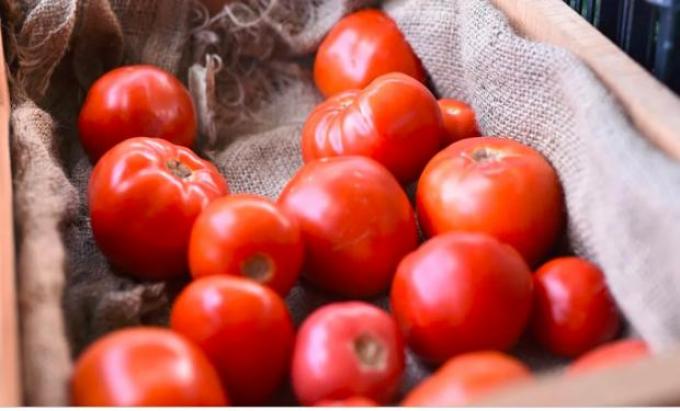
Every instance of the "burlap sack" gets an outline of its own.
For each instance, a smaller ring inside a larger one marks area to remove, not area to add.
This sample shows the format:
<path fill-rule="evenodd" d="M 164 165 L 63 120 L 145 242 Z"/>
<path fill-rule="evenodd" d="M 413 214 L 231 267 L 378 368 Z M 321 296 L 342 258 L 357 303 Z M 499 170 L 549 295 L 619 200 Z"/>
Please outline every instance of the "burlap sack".
<path fill-rule="evenodd" d="M 294 0 L 234 2 L 219 15 L 209 18 L 203 6 L 182 0 L 24 0 L 16 14 L 4 16 L 14 104 L 11 122 L 17 218 L 19 286 L 25 400 L 30 405 L 67 405 L 67 385 L 72 359 L 86 344 L 110 330 L 136 324 L 165 323 L 170 301 L 183 284 L 142 283 L 114 274 L 94 244 L 89 227 L 85 190 L 91 166 L 79 146 L 74 123 L 87 86 L 101 73 L 115 65 L 141 62 L 160 65 L 188 82 L 199 109 L 202 152 L 216 162 L 229 181 L 233 192 L 252 192 L 275 197 L 301 163 L 298 143 L 300 128 L 308 111 L 320 100 L 309 75 L 310 56 L 328 29 L 345 13 L 373 2 L 358 0 Z M 557 167 L 565 189 L 569 214 L 569 237 L 575 250 L 602 265 L 620 307 L 633 327 L 657 349 L 680 338 L 679 272 L 680 256 L 675 249 L 680 242 L 680 167 L 648 144 L 631 125 L 608 92 L 582 63 L 565 51 L 525 40 L 514 34 L 502 14 L 486 0 L 392 0 L 381 4 L 395 19 L 427 68 L 433 90 L 439 95 L 464 99 L 475 107 L 484 134 L 508 136 L 540 149 Z M 296 322 L 329 298 L 310 288 L 296 285 L 287 299 Z M 549 368 L 559 360 L 537 354 L 530 343 L 521 344 L 517 352 L 537 369 Z M 410 355 L 404 390 L 431 371 Z M 3 11 L 12 7 L 4 0 Z M 385 298 L 375 302 L 386 307 Z"/>

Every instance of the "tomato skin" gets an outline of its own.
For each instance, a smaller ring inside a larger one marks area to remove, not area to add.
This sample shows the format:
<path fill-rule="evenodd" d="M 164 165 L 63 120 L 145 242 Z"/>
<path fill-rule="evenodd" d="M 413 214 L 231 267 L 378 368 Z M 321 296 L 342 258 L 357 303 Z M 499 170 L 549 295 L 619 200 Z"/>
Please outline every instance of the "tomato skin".
<path fill-rule="evenodd" d="M 418 239 L 414 213 L 405 192 L 390 173 L 377 162 L 364 157 L 348 156 L 323 159 L 311 162 L 302 167 L 284 189 L 279 198 L 278 203 L 284 211 L 297 220 L 300 225 L 305 245 L 305 262 L 303 272 L 311 282 L 328 291 L 350 297 L 365 297 L 375 295 L 387 288 L 402 257 L 417 247 Z"/>
<path fill-rule="evenodd" d="M 214 166 L 186 148 L 174 145 L 162 139 L 148 138 L 132 138 L 124 141 L 113 148 L 96 164 L 90 177 L 88 190 L 90 215 L 93 234 L 100 249 L 113 264 L 141 279 L 164 280 L 184 275 L 187 269 L 187 250 L 191 228 L 197 216 L 214 199 L 228 193 L 227 183 Z"/>
<path fill-rule="evenodd" d="M 376 78 L 387 73 L 396 72 L 404 73 L 423 83 L 425 82 L 425 73 L 419 60 L 393 20 L 383 12 L 371 8 L 350 14 L 339 21 L 331 30 L 322 42 L 317 52 L 314 64 L 314 80 L 321 93 L 327 97 L 344 91 L 363 88 Z"/>
<path fill-rule="evenodd" d="M 304 405 L 311 405 L 323 400 L 340 400 L 350 397 L 359 396 L 381 403 L 388 403 L 396 393 L 404 368 L 404 346 L 397 324 L 389 314 L 379 308 L 363 302 L 341 302 L 327 305 L 315 311 L 303 322 L 297 337 L 293 359 L 292 380 L 294 390 L 299 401 Z"/>
<path fill-rule="evenodd" d="M 391 73 L 377 78 L 362 91 L 356 90 L 347 91 L 334 96 L 315 108 L 306 121 L 302 133 L 302 145 L 303 159 L 307 162 L 320 158 L 344 155 L 361 155 L 369 157 L 384 165 L 401 183 L 408 183 L 417 179 L 424 167 L 440 148 L 444 132 L 441 112 L 435 98 L 423 84 L 401 73 Z"/>
<path fill-rule="evenodd" d="M 282 298 L 272 290 L 246 278 L 216 275 L 198 279 L 189 284 L 177 298 L 171 312 L 171 328 L 197 344 L 209 357 L 220 375 L 224 386 L 235 404 L 252 405 L 266 404 L 286 377 L 289 369 L 295 333 L 290 315 Z"/>
<path fill-rule="evenodd" d="M 219 378 L 215 370 L 203 353 L 193 344 L 181 336 L 168 330 L 152 327 L 133 327 L 111 333 L 96 341 L 81 354 L 75 365 L 71 386 L 72 403 L 76 406 L 123 406 L 128 407 L 151 406 L 221 406 L 230 404 L 220 384 Z"/>
<path fill-rule="evenodd" d="M 527 380 L 532 378 L 531 373 L 527 367 L 519 361 L 501 352 L 489 351 L 478 351 L 460 355 L 451 359 L 433 374 L 412 390 L 400 405 L 410 407 L 448 407 L 463 406 L 493 390 L 509 384 Z"/>
<path fill-rule="evenodd" d="M 442 113 L 447 145 L 466 138 L 477 137 L 481 135 L 477 124 L 476 115 L 473 109 L 467 104 L 461 101 L 450 99 L 440 99 L 438 103 Z"/>
<path fill-rule="evenodd" d="M 631 363 L 649 357 L 651 353 L 648 346 L 643 340 L 635 339 L 626 339 L 604 344 L 586 353 L 570 364 L 565 370 L 568 375 L 578 375 L 626 363 Z"/>
<path fill-rule="evenodd" d="M 564 208 L 560 183 L 552 166 L 536 151 L 519 143 L 507 139 L 495 137 L 467 138 L 456 142 L 436 155 L 425 168 L 418 184 L 416 199 L 419 221 L 425 233 L 430 236 L 452 231 L 484 232 L 512 246 L 520 252 L 530 265 L 534 265 L 550 251 L 561 233 L 564 222 Z"/>
<path fill-rule="evenodd" d="M 507 350 L 517 342 L 529 319 L 532 299 L 532 287 L 531 272 L 519 254 L 511 247 L 481 233 L 450 233 L 430 239 L 416 251 L 405 257 L 399 265 L 391 290 L 391 306 L 409 345 L 416 354 L 433 363 L 440 363 L 457 354 L 477 350 Z"/>
<path fill-rule="evenodd" d="M 164 139 L 181 146 L 189 147 L 193 145 L 197 131 L 197 123 L 194 105 L 190 94 L 178 79 L 160 68 L 148 65 L 137 65 L 117 68 L 105 74 L 94 83 L 88 92 L 80 113 L 78 121 L 79 136 L 84 149 L 93 163 L 112 147 L 128 138 L 139 137 L 155 137 Z"/>
<path fill-rule="evenodd" d="M 238 275 L 250 278 L 272 288 L 282 296 L 286 295 L 297 279 L 303 263 L 304 247 L 300 230 L 296 221 L 288 217 L 271 200 L 259 196 L 242 194 L 228 196 L 215 200 L 200 214 L 193 226 L 189 246 L 189 263 L 191 272 L 194 278 L 218 274 Z"/>
<path fill-rule="evenodd" d="M 364 397 L 358 396 L 354 396 L 341 400 L 323 400 L 317 403 L 313 406 L 318 407 L 377 407 L 380 405 L 374 401 Z"/>
<path fill-rule="evenodd" d="M 599 268 L 588 261 L 577 257 L 564 257 L 551 260 L 538 269 L 534 277 L 535 290 L 532 329 L 539 342 L 554 354 L 570 357 L 575 357 L 615 337 L 620 327 L 620 318 L 616 305 L 608 291 L 604 275 Z"/>

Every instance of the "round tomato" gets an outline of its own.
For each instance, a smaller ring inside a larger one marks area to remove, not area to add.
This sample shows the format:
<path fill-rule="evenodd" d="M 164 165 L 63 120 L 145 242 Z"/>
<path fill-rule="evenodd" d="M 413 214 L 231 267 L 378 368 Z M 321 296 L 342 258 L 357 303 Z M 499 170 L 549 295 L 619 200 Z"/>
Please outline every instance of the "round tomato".
<path fill-rule="evenodd" d="M 613 366 L 634 362 L 649 357 L 651 353 L 648 346 L 643 340 L 635 339 L 626 339 L 605 344 L 586 353 L 573 362 L 566 368 L 566 372 L 573 375 L 580 374 L 603 369 Z"/>
<path fill-rule="evenodd" d="M 306 162 L 321 158 L 343 155 L 361 155 L 369 157 L 381 163 L 403 183 L 414 181 L 427 163 L 439 150 L 444 132 L 441 112 L 434 97 L 425 86 L 408 76 L 398 73 L 391 73 L 378 78 L 362 91 L 348 91 L 332 97 L 317 107 L 310 115 L 305 123 L 302 133 L 302 147 L 303 157 Z"/>
<path fill-rule="evenodd" d="M 228 400 L 220 384 L 219 378 L 215 370 L 203 353 L 193 344 L 181 336 L 168 330 L 151 327 L 137 327 L 114 332 L 105 336 L 94 343 L 79 357 L 75 365 L 71 385 L 71 398 L 74 406 L 120 406 L 131 407 L 154 406 L 221 406 L 228 405 Z"/>
<path fill-rule="evenodd" d="M 442 113 L 447 145 L 454 142 L 467 138 L 481 136 L 477 124 L 475 112 L 469 105 L 461 101 L 450 99 L 440 99 L 438 103 Z"/>
<path fill-rule="evenodd" d="M 239 275 L 250 278 L 277 291 L 280 295 L 285 296 L 298 278 L 303 261 L 304 248 L 299 227 L 295 221 L 289 218 L 271 201 L 262 197 L 251 195 L 233 195 L 218 199 L 210 204 L 198 217 L 193 227 L 189 244 L 189 264 L 192 275 L 196 278 L 217 274 Z"/>
<path fill-rule="evenodd" d="M 175 301 L 171 314 L 171 327 L 200 346 L 215 366 L 222 379 L 223 385 L 236 404 L 253 405 L 262 405 L 268 402 L 284 380 L 289 369 L 294 341 L 294 328 L 287 308 L 281 297 L 272 290 L 249 279 L 231 276 L 211 276 L 195 280 L 187 286 Z"/>
<path fill-rule="evenodd" d="M 416 251 L 405 257 L 399 266 L 391 289 L 391 302 L 392 310 L 407 338 L 407 342 L 416 354 L 431 362 L 442 362 L 455 355 L 472 350 L 507 350 L 517 342 L 529 319 L 532 299 L 532 282 L 530 270 L 519 254 L 512 248 L 485 234 L 467 233 L 450 233 L 430 239 Z"/>
<path fill-rule="evenodd" d="M 313 406 L 324 407 L 376 407 L 380 405 L 372 400 L 363 397 L 357 396 L 353 396 L 355 397 L 350 397 L 343 400 L 326 400 L 318 402 Z"/>
<path fill-rule="evenodd" d="M 616 305 L 608 291 L 604 275 L 599 268 L 586 260 L 574 257 L 564 257 L 552 260 L 539 268 L 534 277 L 535 289 L 534 311 L 532 323 L 533 331 L 539 341 L 551 352 L 558 355 L 572 357 L 577 356 L 615 337 L 620 325 L 620 318 Z"/>
<path fill-rule="evenodd" d="M 147 138 L 133 138 L 120 143 L 104 155 L 91 173 L 89 184 L 89 209 L 94 237 L 102 252 L 116 266 L 142 279 L 162 280 L 183 275 L 187 269 L 187 250 L 192 225 L 199 214 L 213 199 L 227 194 L 228 188 L 224 179 L 212 164 L 200 158 L 190 150 L 173 144 L 161 139 Z"/>
<path fill-rule="evenodd" d="M 462 140 L 453 144 L 435 156 L 426 167 L 418 183 L 416 199 L 419 221 L 426 234 L 432 236 L 451 231 L 484 232 L 516 248 L 532 266 L 549 252 L 561 233 L 564 217 L 564 209 L 560 184 L 554 169 L 538 152 L 517 142 L 497 137 L 481 137 Z"/>
<path fill-rule="evenodd" d="M 118 68 L 106 73 L 93 84 L 87 95 L 79 116 L 78 123 L 80 141 L 91 160 L 95 162 L 108 150 L 125 139 L 136 137 L 155 137 L 164 139 L 176 144 L 188 147 L 192 147 L 197 131 L 197 122 L 193 102 L 188 91 L 174 76 L 154 66 L 139 65 Z"/>
<path fill-rule="evenodd" d="M 313 313 L 306 319 L 300 328 L 294 351 L 292 371 L 292 381 L 294 390 L 299 401 L 304 405 L 311 405 L 323 400 L 341 400 L 349 397 L 360 396 L 382 403 L 390 401 L 398 388 L 405 362 L 404 346 L 397 324 L 389 314 L 379 308 L 363 302 L 346 302 L 326 305 Z"/>
<path fill-rule="evenodd" d="M 463 354 L 451 359 L 432 375 L 426 379 L 410 392 L 402 403 L 403 406 L 412 407 L 453 407 L 466 405 L 495 389 L 514 383 L 528 380 L 532 377 L 529 369 L 519 361 L 503 353 L 491 351 L 482 351 Z"/>
<path fill-rule="evenodd" d="M 365 157 L 348 156 L 323 159 L 306 164 L 286 186 L 278 201 L 279 205 L 300 224 L 305 246 L 305 262 L 303 272 L 311 282 L 326 290 L 347 296 L 362 297 L 376 295 L 387 288 L 402 257 L 417 247 L 418 239 L 414 213 L 405 192 L 391 174 L 378 163 Z"/>
<path fill-rule="evenodd" d="M 320 91 L 326 96 L 353 89 L 361 89 L 381 75 L 393 72 L 399 72 L 410 76 L 421 82 L 425 83 L 425 73 L 419 60 L 393 20 L 382 11 L 371 9 L 366 9 L 346 16 L 335 25 L 322 42 L 317 52 L 314 64 L 314 80 Z"/>

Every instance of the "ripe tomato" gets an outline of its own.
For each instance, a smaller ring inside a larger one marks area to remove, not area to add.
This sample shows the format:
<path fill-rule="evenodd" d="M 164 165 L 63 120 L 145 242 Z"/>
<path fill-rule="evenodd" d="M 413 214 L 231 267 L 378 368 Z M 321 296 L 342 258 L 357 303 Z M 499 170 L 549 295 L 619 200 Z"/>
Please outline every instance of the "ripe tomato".
<path fill-rule="evenodd" d="M 487 233 L 517 249 L 531 265 L 536 263 L 550 251 L 561 232 L 564 218 L 562 194 L 558 178 L 553 168 L 538 152 L 517 142 L 495 137 L 481 137 L 462 140 L 453 144 L 435 156 L 426 167 L 418 183 L 416 199 L 420 225 L 428 236 L 432 236 L 451 231 L 467 231 Z"/>
<path fill-rule="evenodd" d="M 551 260 L 539 268 L 534 277 L 535 290 L 532 329 L 538 340 L 551 352 L 558 355 L 572 357 L 577 356 L 615 337 L 620 325 L 620 319 L 616 305 L 608 291 L 604 275 L 599 268 L 586 260 L 574 257 L 564 257 Z"/>
<path fill-rule="evenodd" d="M 323 159 L 307 163 L 286 186 L 278 201 L 279 205 L 299 222 L 305 245 L 305 263 L 303 272 L 311 282 L 326 290 L 347 296 L 363 297 L 378 294 L 389 286 L 396 267 L 403 256 L 417 247 L 418 239 L 414 213 L 405 192 L 389 172 L 378 163 L 365 157 L 349 156 Z"/>
<path fill-rule="evenodd" d="M 193 102 L 188 91 L 175 77 L 159 68 L 146 65 L 119 67 L 107 73 L 93 84 L 87 95 L 78 119 L 78 126 L 81 144 L 93 163 L 96 162 L 105 152 L 125 139 L 136 137 L 158 137 L 179 145 L 192 147 L 197 131 L 197 122 Z"/>
<path fill-rule="evenodd" d="M 249 279 L 231 276 L 210 276 L 195 280 L 187 286 L 175 301 L 171 314 L 171 328 L 199 345 L 212 361 L 221 377 L 224 386 L 236 404 L 257 405 L 265 404 L 273 395 L 288 373 L 294 341 L 294 328 L 287 308 L 281 297 L 272 290 Z"/>
<path fill-rule="evenodd" d="M 303 157 L 306 162 L 321 158 L 343 155 L 361 155 L 369 157 L 381 163 L 403 183 L 414 181 L 427 163 L 439 150 L 444 133 L 441 112 L 434 97 L 425 86 L 412 78 L 399 73 L 391 73 L 378 78 L 362 91 L 356 90 L 348 91 L 332 97 L 317 107 L 307 119 L 302 132 L 302 147 Z"/>
<path fill-rule="evenodd" d="M 451 359 L 438 370 L 410 392 L 402 403 L 403 406 L 412 407 L 450 407 L 463 406 L 494 390 L 506 385 L 530 379 L 531 374 L 528 368 L 516 359 L 500 352 L 488 351 L 480 351 L 460 355 Z"/>
<path fill-rule="evenodd" d="M 442 113 L 444 127 L 446 131 L 446 141 L 447 145 L 466 138 L 481 136 L 477 124 L 475 112 L 469 105 L 461 101 L 450 99 L 440 99 L 438 103 Z"/>
<path fill-rule="evenodd" d="M 409 344 L 415 353 L 432 362 L 442 362 L 455 355 L 472 350 L 503 350 L 511 348 L 521 335 L 529 318 L 532 299 L 532 285 L 531 272 L 519 254 L 511 247 L 502 243 L 487 235 L 474 233 L 450 233 L 430 239 L 416 251 L 404 258 L 398 267 L 391 291 L 391 304 L 393 312 L 406 336 Z"/>
<path fill-rule="evenodd" d="M 152 327 L 134 327 L 111 333 L 98 340 L 85 350 L 76 362 L 71 385 L 71 395 L 74 406 L 121 406 L 130 407 L 153 406 L 219 406 L 228 405 L 228 400 L 220 384 L 219 378 L 215 370 L 203 353 L 192 343 L 181 336 L 168 330 Z"/>
<path fill-rule="evenodd" d="M 566 368 L 566 372 L 571 375 L 581 374 L 622 364 L 635 362 L 647 358 L 651 354 L 648 346 L 644 341 L 637 339 L 626 339 L 605 344 L 598 347 L 583 355 L 573 362 Z"/>
<path fill-rule="evenodd" d="M 314 64 L 314 80 L 320 91 L 327 97 L 343 91 L 363 88 L 376 78 L 387 73 L 400 72 L 410 76 L 421 82 L 425 83 L 425 73 L 419 60 L 393 20 L 381 11 L 369 9 L 356 12 L 345 17 L 337 23 L 322 42 L 317 52 Z"/>
<path fill-rule="evenodd" d="M 358 396 L 354 396 L 341 400 L 324 400 L 317 403 L 313 406 L 322 407 L 377 407 L 380 405 L 374 401 L 364 397 Z"/>
<path fill-rule="evenodd" d="M 197 219 L 193 227 L 189 245 L 189 263 L 191 272 L 194 278 L 217 274 L 239 275 L 250 278 L 270 287 L 284 297 L 298 278 L 303 261 L 304 246 L 298 224 L 287 216 L 271 201 L 262 197 L 251 195 L 234 195 L 217 199 L 206 208 Z"/>
<path fill-rule="evenodd" d="M 187 269 L 187 250 L 191 228 L 197 216 L 213 199 L 227 194 L 228 188 L 224 179 L 212 164 L 200 158 L 190 150 L 173 144 L 161 139 L 147 138 L 133 138 L 120 143 L 108 152 L 95 166 L 89 181 L 89 209 L 94 237 L 102 252 L 113 264 L 142 279 L 162 280 L 183 275 Z"/>
<path fill-rule="evenodd" d="M 397 324 L 389 314 L 379 308 L 363 302 L 344 302 L 326 305 L 313 313 L 302 324 L 296 341 L 292 369 L 292 384 L 298 400 L 304 405 L 311 405 L 323 400 L 340 400 L 355 396 L 361 396 L 380 403 L 385 403 L 391 400 L 398 387 L 404 367 L 404 347 Z"/>

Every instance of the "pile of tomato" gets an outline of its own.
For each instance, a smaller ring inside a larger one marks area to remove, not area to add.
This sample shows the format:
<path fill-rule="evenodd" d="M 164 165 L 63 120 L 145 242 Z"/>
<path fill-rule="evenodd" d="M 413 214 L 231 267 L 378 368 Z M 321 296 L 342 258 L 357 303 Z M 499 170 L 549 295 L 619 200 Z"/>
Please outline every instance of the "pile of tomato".
<path fill-rule="evenodd" d="M 158 68 L 143 65 L 118 68 L 104 75 L 90 88 L 78 120 L 81 143 L 94 165 L 89 184 L 89 208 L 93 235 L 101 251 L 118 271 L 142 280 L 169 280 L 191 274 L 192 280 L 173 303 L 169 328 L 137 327 L 114 332 L 93 343 L 78 358 L 72 381 L 72 400 L 75 405 L 267 405 L 288 383 L 302 405 L 364 405 L 393 404 L 405 369 L 405 347 L 438 370 L 400 400 L 406 406 L 449 406 L 466 404 L 499 387 L 532 378 L 529 368 L 508 353 L 526 331 L 551 354 L 577 359 L 567 370 L 576 373 L 647 356 L 647 346 L 637 339 L 608 343 L 619 335 L 621 319 L 600 268 L 580 257 L 553 257 L 565 225 L 565 205 L 557 172 L 539 152 L 505 137 L 481 137 L 474 112 L 465 102 L 435 98 L 426 85 L 425 70 L 394 22 L 379 10 L 363 10 L 345 17 L 328 34 L 316 54 L 313 79 L 326 100 L 310 113 L 301 134 L 303 165 L 275 201 L 253 194 L 229 194 L 228 183 L 215 166 L 192 151 L 198 127 L 191 97 L 180 81 Z M 302 274 L 307 285 L 323 290 L 338 300 L 315 310 L 295 329 L 284 298 Z M 361 300 L 389 292 L 390 313 Z M 403 187 L 416 181 L 414 207 Z"/>

